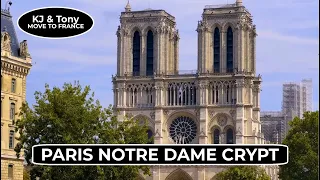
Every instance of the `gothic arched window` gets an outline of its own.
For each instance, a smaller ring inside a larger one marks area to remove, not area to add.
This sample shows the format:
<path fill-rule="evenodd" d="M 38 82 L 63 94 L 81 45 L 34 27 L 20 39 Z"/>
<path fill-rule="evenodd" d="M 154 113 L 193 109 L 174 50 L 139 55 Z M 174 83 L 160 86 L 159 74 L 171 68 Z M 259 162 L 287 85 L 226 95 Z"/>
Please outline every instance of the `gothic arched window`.
<path fill-rule="evenodd" d="M 214 33 L 214 71 L 215 73 L 219 73 L 220 67 L 220 32 L 218 28 L 216 26 Z"/>
<path fill-rule="evenodd" d="M 147 54 L 146 71 L 146 75 L 148 76 L 153 75 L 153 70 L 154 72 L 153 65 L 153 60 L 154 56 L 153 52 L 154 48 L 154 42 L 153 33 L 150 29 L 147 34 Z"/>
<path fill-rule="evenodd" d="M 140 43 L 141 45 L 140 39 L 140 35 L 138 31 L 137 30 L 134 34 L 133 39 L 133 46 L 132 50 L 133 56 L 133 76 L 138 76 L 140 73 Z"/>
<path fill-rule="evenodd" d="M 227 131 L 227 142 L 225 143 L 230 144 L 234 144 L 234 136 L 233 129 L 229 128 Z"/>
<path fill-rule="evenodd" d="M 213 144 L 220 144 L 220 133 L 219 129 L 215 129 L 213 132 Z"/>
<path fill-rule="evenodd" d="M 151 140 L 152 136 L 153 138 L 153 134 L 152 130 L 148 129 L 147 132 L 149 141 L 150 140 Z M 151 141 L 149 143 L 147 144 L 152 144 L 155 142 Z"/>
<path fill-rule="evenodd" d="M 229 27 L 227 31 L 227 65 L 226 63 L 227 67 L 227 72 L 233 72 L 233 32 L 231 27 Z"/>

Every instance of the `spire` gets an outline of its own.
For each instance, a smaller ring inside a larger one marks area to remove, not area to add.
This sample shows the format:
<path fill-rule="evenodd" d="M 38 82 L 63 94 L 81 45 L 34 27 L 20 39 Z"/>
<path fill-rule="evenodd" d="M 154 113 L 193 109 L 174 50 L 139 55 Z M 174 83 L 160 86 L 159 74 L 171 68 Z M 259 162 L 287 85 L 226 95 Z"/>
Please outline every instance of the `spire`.
<path fill-rule="evenodd" d="M 236 0 L 236 6 L 242 6 L 242 0 Z"/>
<path fill-rule="evenodd" d="M 130 1 L 128 0 L 127 4 L 125 8 L 126 13 L 127 12 L 130 12 L 131 10 Z"/>

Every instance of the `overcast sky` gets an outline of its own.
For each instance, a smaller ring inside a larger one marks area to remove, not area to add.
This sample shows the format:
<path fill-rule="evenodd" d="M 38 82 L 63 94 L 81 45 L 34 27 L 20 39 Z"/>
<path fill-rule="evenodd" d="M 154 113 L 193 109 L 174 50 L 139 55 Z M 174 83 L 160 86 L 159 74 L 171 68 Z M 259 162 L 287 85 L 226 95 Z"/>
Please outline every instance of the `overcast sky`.
<path fill-rule="evenodd" d="M 119 16 L 126 4 L 127 0 L 53 0 L 48 1 L 30 0 L 13 0 L 11 11 L 15 24 L 19 16 L 26 12 L 36 8 L 54 6 L 72 7 L 89 13 L 94 19 L 95 25 L 93 29 L 84 35 L 70 39 L 58 40 L 51 40 L 33 37 L 16 28 L 19 41 L 28 40 L 29 50 L 33 59 L 33 66 L 27 81 L 27 99 L 30 104 L 34 103 L 34 92 L 38 90 L 43 91 L 46 82 L 51 86 L 61 86 L 65 82 L 72 82 L 77 79 L 84 85 L 90 85 L 103 106 L 107 106 L 113 102 L 111 75 L 116 73 L 116 31 L 119 24 Z M 257 73 L 261 74 L 263 79 L 261 98 L 261 111 L 281 110 L 282 92 L 282 82 L 299 81 L 305 78 L 313 78 L 313 109 L 319 109 L 319 76 L 319 37 L 318 0 L 243 0 L 244 5 L 251 13 L 257 26 Z M 201 20 L 201 14 L 205 5 L 232 3 L 236 0 L 131 0 L 130 3 L 133 11 L 149 8 L 156 9 L 163 9 L 175 16 L 180 34 L 180 70 L 194 70 L 197 65 L 197 35 L 196 31 L 197 21 Z M 2 0 L 2 6 L 6 2 Z"/>

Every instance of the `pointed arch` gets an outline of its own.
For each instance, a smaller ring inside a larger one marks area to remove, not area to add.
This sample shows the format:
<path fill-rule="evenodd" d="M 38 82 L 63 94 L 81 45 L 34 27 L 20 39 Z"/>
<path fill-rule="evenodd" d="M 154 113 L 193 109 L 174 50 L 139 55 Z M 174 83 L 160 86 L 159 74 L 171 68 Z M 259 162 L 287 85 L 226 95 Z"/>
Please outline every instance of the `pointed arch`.
<path fill-rule="evenodd" d="M 134 26 L 129 29 L 131 29 L 130 33 L 131 31 L 131 37 L 133 37 L 135 32 L 139 32 L 139 35 L 142 36 L 143 35 L 143 31 L 140 29 L 142 29 L 141 26 Z"/>
<path fill-rule="evenodd" d="M 224 143 L 229 144 L 235 144 L 235 132 L 234 127 L 233 127 L 229 125 L 224 128 L 224 132 L 226 136 L 226 142 Z"/>
<path fill-rule="evenodd" d="M 155 134 L 154 131 L 154 123 L 152 123 L 151 119 L 145 115 L 140 114 L 138 115 L 133 117 L 134 120 L 139 121 L 140 124 L 143 125 L 144 125 L 145 122 L 147 122 L 148 130 L 146 132 L 148 136 L 148 139 L 151 141 L 147 144 L 153 144 L 154 142 L 152 138 L 153 138 L 154 134 Z M 151 140 L 152 139 L 152 142 Z"/>
<path fill-rule="evenodd" d="M 154 35 L 155 33 L 155 29 L 151 26 L 147 26 L 143 29 L 142 33 L 143 31 L 143 35 L 147 35 L 147 34 L 150 30 Z"/>
<path fill-rule="evenodd" d="M 138 120 L 140 124 L 144 124 L 146 121 L 150 129 L 153 129 L 154 127 L 154 123 L 148 116 L 141 114 L 139 114 L 133 117 L 134 120 Z"/>
<path fill-rule="evenodd" d="M 220 31 L 218 27 L 217 26 L 214 30 L 214 36 L 213 34 L 214 39 L 213 42 L 214 46 L 213 44 L 214 50 L 214 60 L 213 58 L 214 63 L 213 65 L 214 71 L 215 73 L 219 73 L 220 71 L 220 47 L 221 49 L 220 45 L 221 41 L 220 40 Z"/>
<path fill-rule="evenodd" d="M 152 30 L 150 28 L 147 32 L 147 36 L 146 53 L 146 75 L 149 76 L 153 75 L 154 69 L 154 34 Z"/>
<path fill-rule="evenodd" d="M 141 35 L 140 31 L 136 30 L 135 30 L 133 34 L 132 45 L 132 54 L 133 60 L 132 58 L 133 64 L 132 68 L 133 76 L 139 76 L 140 74 L 140 62 L 141 56 L 140 58 L 141 46 L 141 40 L 140 35 Z"/>
<path fill-rule="evenodd" d="M 232 120 L 232 116 L 228 115 L 230 114 L 224 113 L 218 113 L 215 115 L 209 120 L 208 125 L 208 131 L 210 131 L 214 126 L 218 124 L 218 119 L 222 117 L 226 119 L 227 119 L 227 123 L 226 124 L 230 123 Z"/>
<path fill-rule="evenodd" d="M 211 128 L 212 135 L 211 139 L 212 137 L 212 144 L 221 144 L 222 142 L 220 140 L 220 136 L 222 132 L 221 131 L 220 127 L 216 125 Z"/>
<path fill-rule="evenodd" d="M 191 176 L 186 172 L 183 170 L 179 168 L 180 169 L 177 169 L 169 174 L 166 178 L 165 180 L 193 180 Z"/>
<path fill-rule="evenodd" d="M 226 71 L 229 72 L 233 72 L 233 57 L 234 59 L 233 51 L 234 47 L 233 45 L 234 41 L 233 34 L 233 30 L 231 26 L 229 26 L 227 30 L 226 37 L 227 35 L 226 40 L 226 55 L 227 59 L 226 60 L 226 67 L 227 67 Z"/>

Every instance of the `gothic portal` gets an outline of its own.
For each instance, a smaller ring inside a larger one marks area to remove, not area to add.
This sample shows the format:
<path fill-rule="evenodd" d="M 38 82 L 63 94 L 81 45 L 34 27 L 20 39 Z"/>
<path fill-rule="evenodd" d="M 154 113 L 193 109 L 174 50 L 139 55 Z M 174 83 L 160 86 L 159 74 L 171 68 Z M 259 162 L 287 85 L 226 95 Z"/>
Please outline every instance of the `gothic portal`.
<path fill-rule="evenodd" d="M 148 119 L 150 129 L 149 133 L 153 135 L 155 144 L 174 144 L 178 143 L 199 144 L 260 144 L 264 142 L 261 132 L 260 115 L 260 88 L 261 80 L 260 76 L 256 76 L 255 42 L 256 34 L 256 29 L 252 21 L 252 16 L 239 0 L 233 4 L 214 6 L 206 6 L 203 12 L 203 19 L 199 21 L 197 29 L 198 35 L 198 72 L 180 73 L 178 69 L 179 65 L 179 33 L 176 27 L 175 17 L 163 10 L 156 10 L 148 9 L 141 11 L 132 11 L 129 3 L 121 14 L 120 23 L 117 32 L 118 41 L 117 46 L 117 75 L 113 77 L 114 99 L 114 107 L 118 114 L 119 120 L 125 117 L 142 118 Z M 163 180 L 170 179 L 212 179 L 217 172 L 221 171 L 224 167 L 168 167 L 164 166 L 152 168 L 153 176 L 145 179 Z"/>

